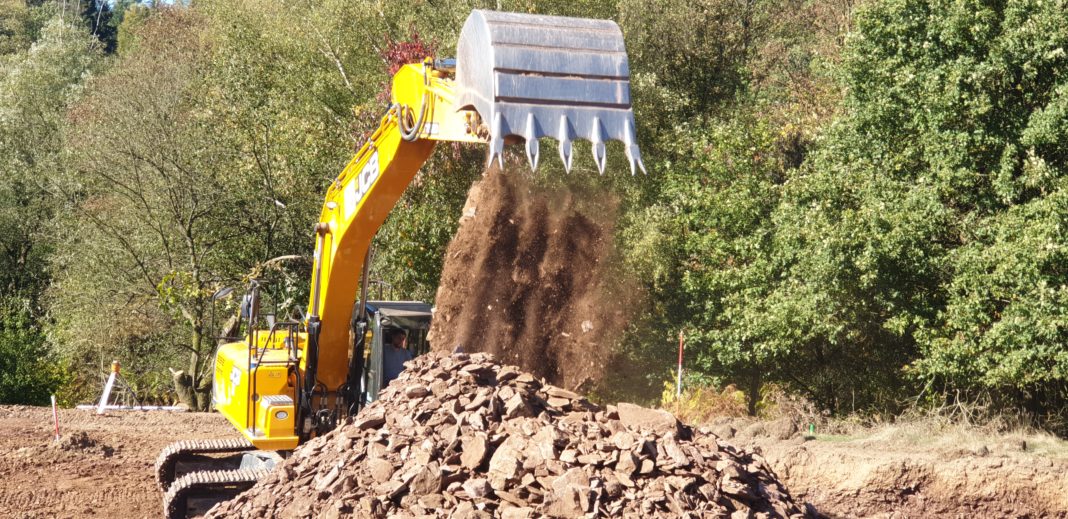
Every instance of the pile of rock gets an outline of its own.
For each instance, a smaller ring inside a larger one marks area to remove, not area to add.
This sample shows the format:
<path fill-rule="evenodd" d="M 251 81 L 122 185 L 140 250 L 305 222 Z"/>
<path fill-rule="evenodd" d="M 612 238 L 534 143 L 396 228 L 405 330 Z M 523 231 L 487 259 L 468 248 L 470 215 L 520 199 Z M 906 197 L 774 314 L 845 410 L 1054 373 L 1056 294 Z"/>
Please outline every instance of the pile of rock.
<path fill-rule="evenodd" d="M 488 354 L 431 354 L 410 362 L 406 371 L 383 391 L 380 399 L 335 431 L 301 446 L 281 467 L 244 494 L 211 510 L 210 517 L 336 518 L 343 517 L 667 517 L 799 517 L 803 515 L 761 456 L 725 445 L 709 432 L 685 427 L 669 413 L 626 404 L 602 408 L 569 391 L 548 385 L 515 367 L 497 365 Z"/>

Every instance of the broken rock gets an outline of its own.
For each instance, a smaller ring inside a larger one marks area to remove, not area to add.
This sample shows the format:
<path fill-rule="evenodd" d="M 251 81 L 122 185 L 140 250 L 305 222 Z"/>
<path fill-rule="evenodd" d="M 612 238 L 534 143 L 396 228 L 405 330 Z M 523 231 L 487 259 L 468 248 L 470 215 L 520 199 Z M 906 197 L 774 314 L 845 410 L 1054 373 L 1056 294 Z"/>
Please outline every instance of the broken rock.
<path fill-rule="evenodd" d="M 803 514 L 759 454 L 722 444 L 710 431 L 695 431 L 679 423 L 670 413 L 629 404 L 601 408 L 573 392 L 547 385 L 540 379 L 511 366 L 499 366 L 488 355 L 430 353 L 408 363 L 404 372 L 380 393 L 380 399 L 332 431 L 306 443 L 274 471 L 237 499 L 215 506 L 207 517 L 380 518 L 392 517 L 425 518 L 630 517 L 644 519 L 676 517 L 719 517 L 802 518 Z"/>
<path fill-rule="evenodd" d="M 644 431 L 664 435 L 669 433 L 678 435 L 679 431 L 679 421 L 667 411 L 644 408 L 630 403 L 621 403 L 617 406 L 620 422 L 629 429 L 636 432 Z"/>

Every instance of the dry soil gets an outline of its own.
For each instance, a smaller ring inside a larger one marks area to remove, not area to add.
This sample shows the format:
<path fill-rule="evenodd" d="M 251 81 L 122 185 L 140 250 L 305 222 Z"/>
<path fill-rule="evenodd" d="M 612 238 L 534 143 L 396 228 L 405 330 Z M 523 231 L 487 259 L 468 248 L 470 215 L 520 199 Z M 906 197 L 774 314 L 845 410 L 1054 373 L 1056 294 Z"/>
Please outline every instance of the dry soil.
<path fill-rule="evenodd" d="M 0 406 L 0 518 L 90 518 L 94 517 L 157 518 L 161 515 L 161 496 L 154 480 L 153 465 L 158 452 L 170 442 L 184 439 L 231 437 L 236 433 L 220 414 L 158 412 L 114 412 L 100 417 L 91 411 L 60 410 L 61 442 L 54 442 L 51 408 Z"/>
<path fill-rule="evenodd" d="M 757 446 L 797 500 L 806 503 L 825 517 L 891 518 L 934 517 L 1024 517 L 1068 517 L 1068 461 L 1063 440 L 1048 440 L 1047 445 L 1021 445 L 1019 439 L 990 439 L 983 444 L 962 445 L 958 449 L 932 438 L 915 445 L 873 437 L 855 439 L 827 438 L 805 441 L 796 436 L 783 440 L 758 435 L 754 438 L 735 437 L 727 442 Z M 52 442 L 51 409 L 45 408 L 0 406 L 0 518 L 70 518 L 93 517 L 156 518 L 160 515 L 160 495 L 153 477 L 153 463 L 163 446 L 175 440 L 231 437 L 236 433 L 220 414 L 210 413 L 127 412 L 98 416 L 91 411 L 63 410 L 60 416 L 66 450 Z"/>
<path fill-rule="evenodd" d="M 981 445 L 969 444 L 956 448 L 932 438 L 911 446 L 899 440 L 888 442 L 878 436 L 854 439 L 832 437 L 806 441 L 797 436 L 782 440 L 759 434 L 749 437 L 737 426 L 739 436 L 727 441 L 738 445 L 756 445 L 795 497 L 827 517 L 909 518 L 914 517 L 1068 517 L 1068 449 L 1061 440 L 1047 440 L 1045 445 L 1021 445 L 1018 438 L 989 439 Z M 200 438 L 231 437 L 236 433 L 219 414 L 136 412 L 98 416 L 89 411 L 63 410 L 60 415 L 66 449 L 53 443 L 50 408 L 4 406 L 0 408 L 0 518 L 80 518 L 85 517 L 158 518 L 162 502 L 153 478 L 153 463 L 160 449 L 173 440 Z"/>

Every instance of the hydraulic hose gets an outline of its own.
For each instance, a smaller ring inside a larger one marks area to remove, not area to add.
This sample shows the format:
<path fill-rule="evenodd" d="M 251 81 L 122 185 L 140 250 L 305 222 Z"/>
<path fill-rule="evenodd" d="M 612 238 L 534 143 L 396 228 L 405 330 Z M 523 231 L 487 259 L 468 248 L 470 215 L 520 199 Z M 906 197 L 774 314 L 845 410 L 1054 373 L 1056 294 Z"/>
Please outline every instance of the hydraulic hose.
<path fill-rule="evenodd" d="M 424 90 L 418 118 L 414 122 L 412 127 L 407 127 L 407 112 L 413 111 L 407 105 L 398 105 L 398 125 L 400 129 L 402 139 L 408 142 L 414 142 L 418 137 L 422 130 L 428 108 L 429 96 L 429 86 L 430 82 L 426 70 L 426 65 L 424 62 Z"/>
<path fill-rule="evenodd" d="M 426 106 L 428 99 L 428 95 L 424 92 L 421 110 L 418 117 L 415 121 L 413 126 L 407 127 L 407 113 L 413 111 L 406 105 L 398 105 L 398 124 L 400 129 L 402 140 L 409 142 L 413 142 L 417 140 L 421 132 L 427 110 Z"/>

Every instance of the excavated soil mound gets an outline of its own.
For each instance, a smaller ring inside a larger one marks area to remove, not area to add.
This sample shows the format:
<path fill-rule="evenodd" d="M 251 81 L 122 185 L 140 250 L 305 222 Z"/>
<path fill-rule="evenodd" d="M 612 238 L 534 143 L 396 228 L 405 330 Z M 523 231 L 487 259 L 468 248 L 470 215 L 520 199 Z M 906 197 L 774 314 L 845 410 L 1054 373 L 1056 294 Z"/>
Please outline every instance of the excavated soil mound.
<path fill-rule="evenodd" d="M 499 366 L 487 355 L 432 353 L 410 362 L 405 372 L 384 390 L 379 400 L 333 432 L 303 445 L 278 469 L 247 492 L 209 512 L 208 517 L 290 517 L 294 518 L 381 517 L 517 518 L 540 517 L 802 517 L 802 513 L 760 455 L 734 449 L 706 431 L 693 431 L 668 413 L 627 404 L 601 408 L 572 392 L 549 385 L 513 366 Z"/>
<path fill-rule="evenodd" d="M 102 444 L 83 431 L 78 431 L 60 438 L 59 442 L 54 444 L 54 447 L 63 451 L 73 451 L 89 453 L 98 453 L 105 457 L 109 457 L 114 453 L 114 449 L 108 445 Z"/>
<path fill-rule="evenodd" d="M 565 189 L 550 190 L 533 186 L 523 174 L 516 172 L 503 173 L 494 166 L 470 190 L 459 228 L 447 249 L 430 337 L 435 350 L 452 352 L 460 345 L 466 353 L 484 351 L 560 386 L 579 391 L 586 391 L 599 381 L 610 358 L 611 345 L 625 325 L 625 291 L 608 272 L 606 259 L 611 256 L 617 203 L 609 194 L 577 195 Z"/>

